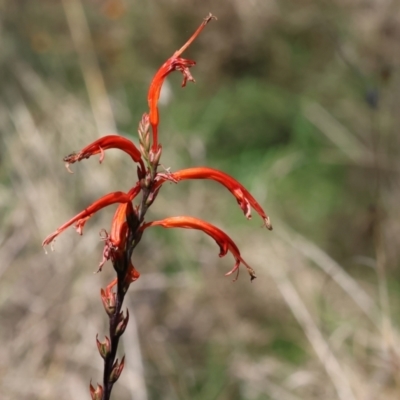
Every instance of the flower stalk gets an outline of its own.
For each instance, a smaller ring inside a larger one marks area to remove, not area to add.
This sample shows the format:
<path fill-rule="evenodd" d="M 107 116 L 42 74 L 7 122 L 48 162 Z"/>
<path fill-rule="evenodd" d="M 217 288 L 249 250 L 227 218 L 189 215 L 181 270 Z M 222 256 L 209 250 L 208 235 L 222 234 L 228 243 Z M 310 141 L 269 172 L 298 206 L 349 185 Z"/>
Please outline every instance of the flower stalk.
<path fill-rule="evenodd" d="M 137 166 L 137 181 L 128 192 L 113 192 L 105 195 L 66 222 L 44 239 L 43 246 L 50 245 L 64 231 L 72 225 L 81 236 L 86 224 L 94 214 L 106 207 L 118 204 L 109 231 L 102 229 L 99 234 L 104 243 L 102 258 L 99 264 L 97 273 L 101 271 L 107 261 L 110 261 L 117 275 L 105 288 L 100 289 L 100 297 L 109 320 L 109 331 L 103 342 L 96 337 L 96 344 L 100 355 L 104 361 L 103 383 L 95 387 L 90 383 L 89 389 L 92 400 L 110 400 L 113 386 L 119 378 L 124 368 L 125 356 L 119 361 L 117 354 L 120 339 L 129 323 L 129 311 L 123 312 L 122 306 L 130 285 L 141 276 L 132 262 L 133 251 L 140 242 L 147 229 L 153 227 L 195 229 L 203 232 L 215 240 L 220 250 L 219 257 L 225 256 L 228 252 L 232 254 L 235 260 L 234 266 L 226 275 L 236 274 L 234 281 L 238 278 L 240 264 L 245 267 L 252 281 L 256 278 L 255 271 L 244 261 L 237 245 L 225 232 L 208 222 L 189 216 L 168 217 L 161 220 L 146 222 L 145 217 L 150 207 L 157 198 L 164 183 L 168 181 L 175 183 L 190 179 L 209 179 L 221 183 L 235 198 L 246 218 L 251 219 L 251 209 L 255 210 L 262 219 L 265 227 L 272 230 L 272 226 L 269 218 L 260 205 L 245 187 L 226 173 L 207 167 L 193 167 L 174 172 L 158 172 L 163 148 L 159 142 L 158 131 L 159 122 L 158 101 L 163 82 L 170 73 L 176 70 L 183 74 L 182 87 L 189 81 L 195 82 L 189 70 L 196 62 L 180 57 L 183 53 L 211 20 L 216 19 L 213 15 L 209 14 L 185 44 L 170 57 L 159 69 L 151 82 L 148 94 L 149 112 L 144 114 L 138 126 L 139 147 L 129 140 L 118 135 L 107 135 L 95 141 L 76 153 L 72 153 L 64 158 L 68 171 L 70 165 L 98 154 L 102 163 L 105 158 L 105 152 L 110 149 L 119 149 L 128 154 Z"/>

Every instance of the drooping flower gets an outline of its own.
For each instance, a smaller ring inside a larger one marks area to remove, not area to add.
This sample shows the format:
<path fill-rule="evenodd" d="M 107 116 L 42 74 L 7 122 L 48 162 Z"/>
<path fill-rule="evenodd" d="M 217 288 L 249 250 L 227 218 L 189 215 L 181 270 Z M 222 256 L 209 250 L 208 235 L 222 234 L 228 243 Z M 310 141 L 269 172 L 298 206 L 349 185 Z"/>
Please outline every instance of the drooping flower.
<path fill-rule="evenodd" d="M 125 251 L 126 240 L 128 233 L 128 228 L 127 217 L 129 214 L 133 214 L 133 207 L 131 202 L 127 202 L 119 205 L 114 215 L 112 222 L 110 234 L 109 234 L 104 230 L 102 230 L 102 238 L 105 242 L 102 260 L 99 265 L 98 270 L 100 272 L 106 261 L 111 259 L 114 265 L 122 261 Z"/>
<path fill-rule="evenodd" d="M 131 201 L 120 204 L 115 213 L 112 222 L 110 234 L 109 234 L 104 230 L 102 231 L 105 244 L 103 252 L 103 258 L 99 265 L 98 271 L 102 271 L 101 270 L 106 261 L 111 260 L 115 269 L 120 270 L 124 269 L 123 265 L 118 265 L 119 263 L 124 262 L 124 258 L 126 255 L 126 247 L 129 231 L 129 223 L 128 219 L 134 215 L 133 207 Z M 138 271 L 134 267 L 130 259 L 129 264 L 125 278 L 125 285 L 128 285 L 138 279 L 140 275 Z M 118 282 L 116 278 L 108 287 L 110 288 Z"/>
<path fill-rule="evenodd" d="M 153 139 L 152 150 L 155 152 L 158 148 L 158 127 L 159 121 L 158 102 L 162 85 L 166 77 L 172 72 L 176 70 L 180 71 L 183 75 L 182 88 L 186 85 L 187 81 L 195 81 L 190 73 L 189 68 L 195 65 L 195 61 L 182 58 L 180 56 L 196 38 L 204 28 L 212 19 L 216 19 L 217 18 L 210 13 L 204 20 L 188 41 L 167 60 L 160 68 L 155 75 L 151 83 L 148 94 L 149 115 L 150 123 L 152 127 L 153 135 Z"/>
<path fill-rule="evenodd" d="M 133 142 L 128 139 L 118 135 L 107 135 L 93 142 L 87 146 L 77 153 L 73 153 L 63 158 L 67 168 L 70 173 L 69 165 L 82 160 L 97 154 L 101 154 L 99 161 L 101 164 L 105 157 L 104 150 L 115 148 L 115 149 L 119 149 L 130 155 L 134 162 L 139 163 L 142 170 L 144 174 L 145 169 L 143 161 L 139 149 L 135 146 Z"/>
<path fill-rule="evenodd" d="M 221 230 L 208 222 L 193 217 L 185 216 L 178 216 L 176 217 L 171 217 L 160 220 L 150 222 L 143 225 L 141 229 L 144 230 L 149 227 L 154 226 L 161 226 L 165 228 L 180 228 L 201 230 L 202 231 L 214 239 L 220 248 L 220 252 L 219 256 L 222 257 L 226 255 L 229 250 L 235 258 L 236 262 L 232 270 L 225 274 L 227 276 L 237 272 L 236 280 L 239 273 L 239 267 L 241 263 L 245 266 L 252 280 L 256 278 L 255 271 L 243 259 L 237 246 L 229 236 Z"/>
<path fill-rule="evenodd" d="M 46 237 L 43 242 L 41 246 L 46 246 L 53 242 L 56 237 L 66 229 L 75 223 L 76 230 L 80 234 L 82 234 L 83 228 L 88 219 L 94 214 L 100 210 L 112 204 L 119 203 L 127 203 L 132 201 L 137 195 L 140 191 L 140 186 L 138 183 L 127 193 L 121 192 L 119 191 L 110 193 L 102 197 L 94 202 L 84 210 L 79 213 L 72 218 L 61 226 L 54 232 Z"/>
<path fill-rule="evenodd" d="M 99 271 L 107 260 L 111 260 L 116 270 L 127 270 L 125 284 L 128 285 L 140 276 L 130 261 L 124 258 L 129 254 L 127 240 L 132 233 L 138 241 L 145 228 L 152 226 L 161 226 L 165 228 L 181 228 L 201 230 L 214 239 L 220 247 L 220 257 L 226 255 L 228 251 L 232 253 L 236 261 L 235 266 L 226 275 L 239 271 L 240 263 L 244 264 L 252 279 L 256 278 L 254 271 L 242 258 L 238 248 L 231 238 L 218 228 L 207 222 L 191 217 L 172 217 L 143 224 L 137 231 L 137 227 L 143 222 L 144 214 L 156 197 L 163 183 L 168 180 L 174 182 L 190 179 L 210 179 L 220 183 L 228 189 L 236 199 L 246 218 L 251 219 L 251 207 L 255 210 L 264 221 L 264 225 L 272 231 L 272 226 L 269 218 L 260 205 L 246 188 L 232 177 L 220 171 L 206 167 L 189 168 L 172 173 L 157 173 L 162 149 L 158 142 L 158 127 L 159 123 L 158 102 L 162 86 L 165 79 L 170 73 L 176 70 L 183 74 L 182 86 L 185 86 L 187 81 L 194 81 L 189 69 L 195 65 L 194 61 L 182 58 L 182 54 L 197 37 L 207 24 L 216 17 L 209 14 L 186 43 L 169 58 L 160 68 L 155 75 L 151 83 L 148 94 L 149 114 L 144 114 L 139 125 L 139 134 L 140 150 L 135 146 L 133 142 L 119 135 L 107 135 L 93 142 L 77 153 L 73 153 L 64 158 L 67 168 L 71 164 L 100 153 L 100 163 L 104 160 L 105 150 L 115 148 L 126 152 L 138 166 L 138 182 L 128 193 L 120 192 L 110 193 L 102 197 L 61 226 L 43 241 L 43 246 L 50 244 L 58 235 L 73 224 L 78 233 L 82 234 L 85 223 L 97 212 L 108 205 L 119 203 L 112 222 L 110 234 L 102 230 L 102 238 L 104 242 L 103 258 L 99 265 Z M 133 208 L 132 200 L 143 190 L 143 196 L 141 204 Z M 109 293 L 118 280 L 114 280 L 107 288 Z M 137 224 L 129 224 L 129 220 L 134 214 Z M 153 134 L 152 144 L 150 138 L 150 126 Z"/>
<path fill-rule="evenodd" d="M 246 188 L 231 176 L 221 171 L 212 168 L 204 167 L 195 167 L 177 171 L 177 172 L 166 174 L 158 174 L 158 184 L 162 184 L 167 180 L 175 182 L 178 182 L 182 180 L 193 179 L 210 179 L 218 182 L 227 188 L 235 197 L 239 205 L 248 220 L 251 218 L 251 206 L 260 216 L 264 222 L 264 226 L 271 230 L 272 230 L 270 219 L 259 204 Z"/>

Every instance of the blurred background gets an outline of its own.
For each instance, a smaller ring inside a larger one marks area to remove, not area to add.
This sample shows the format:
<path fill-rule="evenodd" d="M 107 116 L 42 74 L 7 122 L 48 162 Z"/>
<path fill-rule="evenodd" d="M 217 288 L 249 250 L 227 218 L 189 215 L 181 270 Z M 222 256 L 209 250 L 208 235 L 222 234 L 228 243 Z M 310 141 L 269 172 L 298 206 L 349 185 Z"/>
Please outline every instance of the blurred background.
<path fill-rule="evenodd" d="M 400 398 L 399 278 L 400 188 L 399 180 L 400 60 L 400 2 L 392 0 L 247 0 L 161 0 L 157 1 L 109 0 L 0 0 L 0 220 L 0 399 L 89 399 L 88 385 L 102 380 L 102 363 L 94 339 L 107 333 L 107 319 L 98 292 L 115 276 L 110 264 L 94 276 L 102 251 L 99 229 L 108 229 L 115 207 L 107 208 L 90 221 L 82 238 L 69 228 L 59 239 L 47 256 L 40 246 L 44 237 L 100 196 L 114 190 L 126 191 L 136 183 L 136 167 L 124 153 L 111 150 L 100 166 L 97 157 L 72 166 L 73 176 L 64 169 L 62 158 L 103 135 L 117 132 L 137 142 L 137 126 L 143 112 L 147 112 L 147 88 L 157 68 L 181 46 L 210 11 L 217 16 L 183 56 L 198 61 L 192 72 L 197 82 L 181 89 L 181 74 L 175 73 L 166 81 L 160 101 L 160 140 L 164 148 L 162 164 L 172 170 L 203 165 L 221 169 L 238 179 L 251 191 L 270 216 L 275 230 L 263 230 L 257 214 L 248 222 L 230 194 L 213 181 L 196 181 L 165 185 L 147 216 L 147 220 L 185 214 L 205 219 L 225 230 L 238 245 L 245 260 L 256 270 L 258 278 L 251 284 L 244 271 L 236 283 L 223 276 L 234 264 L 230 254 L 220 260 L 215 242 L 200 232 L 156 229 L 147 230 L 132 259 L 142 277 L 131 286 L 125 302 L 132 316 L 119 353 L 127 356 L 126 367 L 112 394 L 114 399 L 298 400 L 302 399 L 387 400 Z"/>

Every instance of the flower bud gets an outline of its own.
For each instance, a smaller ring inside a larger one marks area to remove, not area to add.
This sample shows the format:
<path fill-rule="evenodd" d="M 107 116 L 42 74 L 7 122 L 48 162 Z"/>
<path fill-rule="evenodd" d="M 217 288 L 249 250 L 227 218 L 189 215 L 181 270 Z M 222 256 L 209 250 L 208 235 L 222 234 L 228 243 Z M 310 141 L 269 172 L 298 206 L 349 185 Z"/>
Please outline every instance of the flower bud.
<path fill-rule="evenodd" d="M 118 359 L 114 362 L 111 373 L 109 378 L 109 382 L 111 383 L 115 383 L 119 378 L 122 371 L 124 367 L 125 356 L 124 355 L 120 363 L 119 364 Z"/>
<path fill-rule="evenodd" d="M 111 316 L 115 313 L 116 303 L 116 294 L 110 290 L 107 290 L 101 289 L 101 297 L 106 313 L 110 316 Z"/>
<path fill-rule="evenodd" d="M 111 348 L 111 344 L 110 339 L 106 336 L 105 335 L 105 340 L 104 342 L 100 342 L 98 339 L 98 335 L 96 335 L 96 343 L 100 354 L 103 359 L 107 359 L 105 358 L 110 354 Z"/>
<path fill-rule="evenodd" d="M 157 187 L 159 188 L 154 189 L 149 195 L 146 201 L 146 206 L 150 206 L 154 201 L 158 194 L 161 187 Z"/>
<path fill-rule="evenodd" d="M 142 156 L 145 160 L 148 159 L 148 151 L 145 146 L 144 146 L 142 142 L 140 142 L 140 153 L 141 151 Z"/>
<path fill-rule="evenodd" d="M 150 186 L 151 182 L 151 177 L 150 173 L 147 173 L 144 179 L 142 180 L 141 181 L 141 186 L 144 188 L 148 188 Z"/>
<path fill-rule="evenodd" d="M 145 135 L 149 132 L 150 124 L 149 119 L 149 115 L 146 113 L 144 113 L 141 120 L 139 124 L 139 130 L 138 128 L 139 135 L 141 138 L 147 136 Z"/>
<path fill-rule="evenodd" d="M 123 316 L 123 312 L 120 312 L 119 316 L 118 314 L 118 321 L 115 333 L 116 336 L 121 336 L 124 332 L 127 326 L 129 319 L 129 312 L 127 308 L 126 313 L 126 317 Z"/>
<path fill-rule="evenodd" d="M 91 383 L 90 384 L 90 393 L 92 400 L 102 400 L 103 392 L 103 388 L 102 386 L 98 384 L 95 390 Z"/>
<path fill-rule="evenodd" d="M 158 166 L 161 157 L 162 151 L 162 146 L 160 145 L 159 144 L 157 150 L 151 149 L 149 155 L 149 159 L 150 163 L 154 166 Z"/>

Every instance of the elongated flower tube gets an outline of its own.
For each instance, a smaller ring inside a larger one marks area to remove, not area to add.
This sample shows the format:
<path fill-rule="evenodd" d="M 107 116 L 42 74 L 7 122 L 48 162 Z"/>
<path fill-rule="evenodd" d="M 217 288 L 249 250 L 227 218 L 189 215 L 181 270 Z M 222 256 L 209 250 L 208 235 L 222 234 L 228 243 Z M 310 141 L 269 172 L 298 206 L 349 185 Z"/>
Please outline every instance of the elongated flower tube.
<path fill-rule="evenodd" d="M 196 38 L 204 28 L 212 19 L 216 19 L 216 17 L 211 14 L 209 14 L 190 38 L 179 50 L 175 51 L 173 55 L 162 65 L 155 75 L 151 83 L 148 94 L 149 115 L 150 123 L 152 127 L 153 135 L 153 140 L 152 149 L 154 153 L 158 148 L 158 127 L 159 121 L 158 102 L 163 82 L 170 73 L 176 70 L 180 71 L 183 75 L 182 87 L 186 86 L 186 81 L 190 81 L 194 82 L 194 79 L 190 73 L 189 68 L 195 65 L 195 61 L 181 58 L 180 56 L 190 45 Z"/>
<path fill-rule="evenodd" d="M 133 200 L 140 191 L 140 187 L 137 183 L 128 193 L 120 192 L 113 192 L 106 195 L 97 200 L 89 206 L 84 210 L 79 213 L 57 229 L 56 231 L 46 237 L 43 242 L 41 246 L 45 246 L 53 242 L 56 237 L 66 229 L 75 223 L 78 233 L 82 234 L 82 230 L 84 225 L 89 218 L 94 214 L 100 210 L 112 204 L 119 203 L 127 203 Z"/>
<path fill-rule="evenodd" d="M 114 265 L 114 268 L 119 266 L 117 264 L 122 261 L 126 251 L 126 245 L 128 234 L 128 217 L 134 214 L 132 203 L 130 202 L 120 204 L 115 213 L 112 222 L 110 234 L 103 230 L 104 235 L 103 238 L 105 244 L 103 252 L 103 258 L 99 266 L 98 271 L 102 271 L 101 270 L 106 261 L 111 259 Z M 130 260 L 126 278 L 126 284 L 129 284 L 139 278 L 140 274 L 135 269 Z"/>
<path fill-rule="evenodd" d="M 93 142 L 87 146 L 77 153 L 73 153 L 69 155 L 64 158 L 64 162 L 66 163 L 66 167 L 70 173 L 69 165 L 82 160 L 97 154 L 101 154 L 99 161 L 101 164 L 105 157 L 104 150 L 111 149 L 119 149 L 125 152 L 132 158 L 134 162 L 139 163 L 141 168 L 144 174 L 145 169 L 143 161 L 139 149 L 135 146 L 133 142 L 128 139 L 118 135 L 107 135 Z"/>
<path fill-rule="evenodd" d="M 102 230 L 103 237 L 102 238 L 105 242 L 103 253 L 103 258 L 99 265 L 98 271 L 100 271 L 107 260 L 111 259 L 114 264 L 119 263 L 124 254 L 127 236 L 128 232 L 127 215 L 133 214 L 133 207 L 131 202 L 130 202 L 120 204 L 115 213 L 112 222 L 111 231 L 109 235 L 105 230 Z"/>
<path fill-rule="evenodd" d="M 220 229 L 205 221 L 193 217 L 185 216 L 179 216 L 175 217 L 171 217 L 146 223 L 142 226 L 142 230 L 152 226 L 161 226 L 165 228 L 180 228 L 201 230 L 202 231 L 213 238 L 220 247 L 220 252 L 219 256 L 222 257 L 226 255 L 229 250 L 232 253 L 236 261 L 235 265 L 232 270 L 225 274 L 227 276 L 237 272 L 236 280 L 239 273 L 239 267 L 241 263 L 244 264 L 252 280 L 256 278 L 255 272 L 241 257 L 239 249 L 230 237 Z"/>
<path fill-rule="evenodd" d="M 167 180 L 178 182 L 182 180 L 193 179 L 210 179 L 220 183 L 228 189 L 235 197 L 239 205 L 247 219 L 251 219 L 251 206 L 260 216 L 264 222 L 264 226 L 271 230 L 272 230 L 270 219 L 259 204 L 246 188 L 235 179 L 229 175 L 221 171 L 207 167 L 196 167 L 185 169 L 166 175 L 167 174 L 159 174 L 158 178 L 160 183 L 161 184 Z"/>

